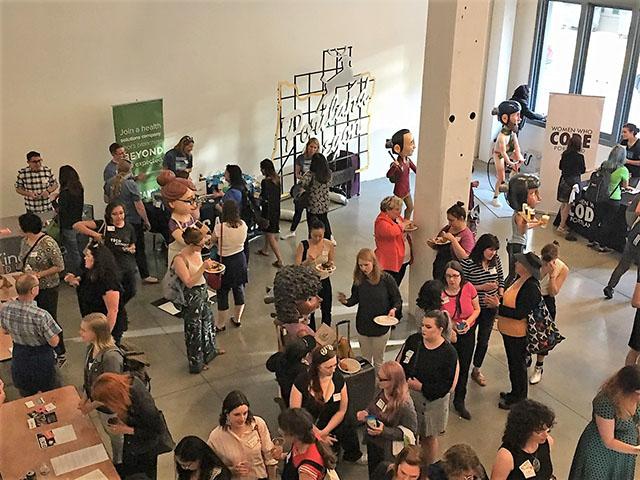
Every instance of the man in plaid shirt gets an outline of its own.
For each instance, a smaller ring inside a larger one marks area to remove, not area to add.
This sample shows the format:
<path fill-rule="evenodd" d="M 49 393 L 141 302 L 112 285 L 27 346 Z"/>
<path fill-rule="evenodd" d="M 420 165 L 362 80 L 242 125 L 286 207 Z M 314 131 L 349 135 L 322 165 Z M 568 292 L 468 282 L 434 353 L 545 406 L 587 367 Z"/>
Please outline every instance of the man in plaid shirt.
<path fill-rule="evenodd" d="M 18 294 L 18 299 L 6 303 L 0 311 L 0 327 L 11 336 L 13 343 L 12 361 L 11 370 L 14 384 L 22 396 L 29 396 L 39 392 L 51 390 L 58 387 L 54 349 L 59 343 L 61 328 L 47 311 L 36 306 L 35 298 L 39 291 L 39 279 L 31 273 L 25 273 L 17 278 L 15 287 Z"/>
<path fill-rule="evenodd" d="M 58 184 L 50 168 L 46 166 L 42 165 L 42 158 L 39 152 L 31 151 L 27 154 L 27 160 L 28 166 L 19 170 L 15 186 L 17 192 L 24 197 L 26 212 L 41 213 L 53 210 L 51 199 L 52 194 L 57 190 Z"/>

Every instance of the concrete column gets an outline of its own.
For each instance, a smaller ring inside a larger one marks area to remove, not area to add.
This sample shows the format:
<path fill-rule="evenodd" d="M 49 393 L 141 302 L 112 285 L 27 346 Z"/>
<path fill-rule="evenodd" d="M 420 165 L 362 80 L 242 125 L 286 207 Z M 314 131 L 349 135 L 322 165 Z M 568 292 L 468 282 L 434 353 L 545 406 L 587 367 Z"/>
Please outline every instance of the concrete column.
<path fill-rule="evenodd" d="M 420 228 L 413 234 L 414 262 L 410 271 L 409 298 L 410 311 L 414 311 L 417 294 L 422 284 L 431 277 L 434 253 L 426 244 L 427 238 L 432 238 L 446 222 L 446 209 L 459 200 L 467 203 L 472 166 L 479 123 L 478 114 L 481 105 L 484 65 L 488 40 L 491 0 L 429 0 L 428 11 L 420 127 L 419 163 L 415 193 L 415 221 Z"/>
<path fill-rule="evenodd" d="M 485 162 L 489 160 L 489 154 L 501 125 L 495 116 L 491 115 L 491 110 L 504 100 L 510 97 L 511 93 L 508 89 L 512 48 L 517 6 L 516 0 L 494 0 L 492 10 L 485 79 L 484 96 L 481 112 L 482 112 L 478 151 L 476 153 L 477 158 Z M 521 83 L 527 83 L 525 78 Z"/>

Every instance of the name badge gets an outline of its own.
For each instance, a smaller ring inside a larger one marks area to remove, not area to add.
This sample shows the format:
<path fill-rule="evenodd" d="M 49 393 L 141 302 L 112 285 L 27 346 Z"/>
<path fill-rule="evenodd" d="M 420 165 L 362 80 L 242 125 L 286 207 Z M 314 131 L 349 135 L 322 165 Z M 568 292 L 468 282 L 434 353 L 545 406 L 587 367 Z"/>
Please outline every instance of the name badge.
<path fill-rule="evenodd" d="M 376 405 L 383 413 L 386 409 L 386 404 L 382 398 L 376 402 Z"/>
<path fill-rule="evenodd" d="M 410 361 L 414 353 L 415 352 L 411 350 L 407 350 L 405 353 L 405 357 L 403 361 L 404 364 L 408 364 Z"/>
<path fill-rule="evenodd" d="M 34 251 L 29 254 L 29 255 L 30 258 L 34 258 L 38 256 L 38 252 Z"/>
<path fill-rule="evenodd" d="M 442 298 L 442 302 L 443 306 L 444 304 L 448 304 L 449 302 L 449 297 L 447 296 L 443 296 Z"/>
<path fill-rule="evenodd" d="M 257 447 L 258 446 L 260 441 L 257 432 L 256 433 L 256 434 L 251 436 L 248 440 L 247 438 L 246 444 L 249 449 L 253 449 Z"/>
<path fill-rule="evenodd" d="M 489 269 L 489 273 L 493 275 L 496 275 L 497 274 L 497 270 L 494 266 L 493 268 Z"/>
<path fill-rule="evenodd" d="M 530 461 L 526 460 L 524 463 L 519 466 L 520 471 L 521 471 L 526 479 L 532 478 L 536 477 L 536 473 L 534 468 Z"/>
<path fill-rule="evenodd" d="M 111 225 L 107 225 L 106 228 L 107 231 L 111 232 L 115 232 L 116 229 L 115 226 Z"/>
<path fill-rule="evenodd" d="M 339 392 L 333 394 L 332 398 L 334 402 L 340 402 L 341 400 L 341 393 Z"/>

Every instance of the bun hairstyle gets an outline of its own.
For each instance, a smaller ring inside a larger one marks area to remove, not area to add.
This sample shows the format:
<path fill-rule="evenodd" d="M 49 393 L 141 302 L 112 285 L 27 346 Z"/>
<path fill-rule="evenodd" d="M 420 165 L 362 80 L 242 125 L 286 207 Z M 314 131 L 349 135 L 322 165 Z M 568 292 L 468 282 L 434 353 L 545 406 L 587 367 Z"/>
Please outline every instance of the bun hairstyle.
<path fill-rule="evenodd" d="M 550 262 L 558 258 L 559 254 L 559 244 L 555 239 L 553 242 L 546 245 L 542 248 L 541 253 L 541 259 L 545 262 Z"/>
<path fill-rule="evenodd" d="M 176 177 L 175 173 L 169 170 L 163 170 L 157 178 L 157 182 L 161 187 L 161 195 L 166 202 L 176 201 L 186 194 L 190 190 L 195 191 L 196 189 L 195 185 L 188 179 Z"/>
<path fill-rule="evenodd" d="M 627 123 L 623 125 L 623 129 L 624 128 L 631 132 L 634 136 L 638 134 L 640 131 L 636 125 L 632 123 Z"/>
<path fill-rule="evenodd" d="M 197 245 L 201 242 L 204 237 L 204 233 L 198 228 L 193 226 L 188 226 L 185 230 L 183 234 L 183 239 L 186 245 Z"/>
<path fill-rule="evenodd" d="M 459 201 L 452 205 L 446 212 L 446 214 L 454 217 L 459 220 L 466 220 L 466 212 L 464 206 L 464 202 Z"/>

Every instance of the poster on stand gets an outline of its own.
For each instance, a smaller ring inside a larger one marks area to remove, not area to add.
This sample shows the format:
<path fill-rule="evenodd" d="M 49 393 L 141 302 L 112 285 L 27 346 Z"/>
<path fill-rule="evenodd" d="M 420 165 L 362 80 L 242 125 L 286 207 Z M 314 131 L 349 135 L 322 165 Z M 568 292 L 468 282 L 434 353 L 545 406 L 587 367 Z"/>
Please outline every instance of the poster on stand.
<path fill-rule="evenodd" d="M 115 141 L 125 147 L 133 166 L 133 175 L 144 173 L 146 177 L 139 185 L 143 198 L 148 198 L 152 192 L 158 189 L 156 178 L 162 167 L 164 151 L 163 99 L 152 100 L 112 106 L 115 137 Z"/>
<path fill-rule="evenodd" d="M 561 156 L 573 135 L 580 136 L 582 143 L 582 153 L 584 157 L 587 171 L 592 170 L 596 165 L 596 156 L 599 143 L 601 119 L 604 105 L 604 97 L 569 94 L 563 94 L 551 93 L 549 99 L 549 105 L 545 133 L 545 137 L 540 168 L 540 177 L 541 185 L 540 192 L 542 200 L 536 209 L 548 213 L 557 213 L 559 206 L 557 199 L 557 188 L 560 177 L 559 163 Z"/>

